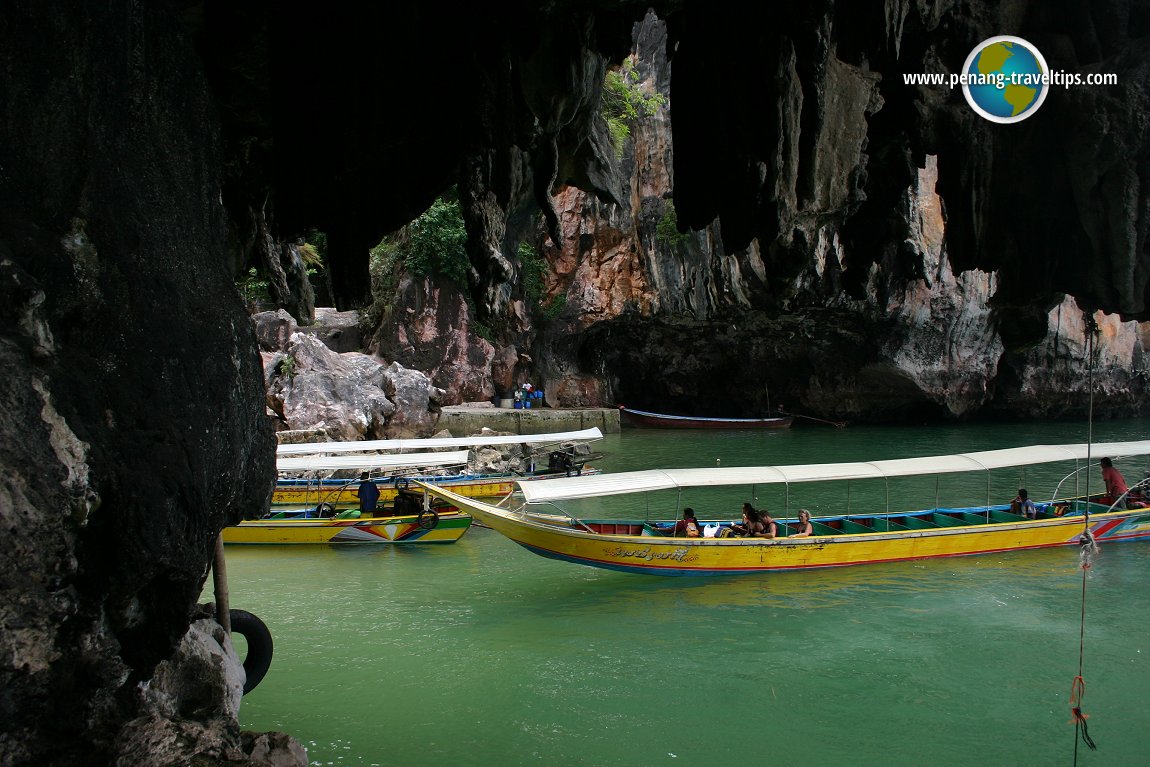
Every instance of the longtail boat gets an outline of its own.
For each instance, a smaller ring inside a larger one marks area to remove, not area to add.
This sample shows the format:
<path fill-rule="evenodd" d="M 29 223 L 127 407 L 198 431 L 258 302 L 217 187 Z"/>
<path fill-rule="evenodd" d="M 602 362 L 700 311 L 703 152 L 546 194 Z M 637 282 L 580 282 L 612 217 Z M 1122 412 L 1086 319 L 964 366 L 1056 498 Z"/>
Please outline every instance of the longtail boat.
<path fill-rule="evenodd" d="M 397 501 L 398 508 L 382 509 L 379 516 L 364 517 L 357 511 L 347 511 L 324 517 L 315 517 L 312 509 L 274 511 L 265 518 L 243 521 L 222 531 L 224 544 L 335 544 L 339 543 L 372 544 L 410 544 L 453 543 L 461 538 L 471 526 L 472 518 L 455 507 L 440 503 L 423 503 L 411 493 L 405 493 L 407 504 Z"/>
<path fill-rule="evenodd" d="M 633 425 L 645 427 L 677 429 L 781 429 L 790 428 L 794 420 L 792 416 L 780 416 L 764 418 L 721 418 L 673 415 L 650 412 L 619 406 L 619 410 L 625 419 Z"/>
<path fill-rule="evenodd" d="M 529 550 L 544 557 L 625 572 L 664 575 L 730 575 L 1017 551 L 1079 544 L 1086 535 L 1098 542 L 1150 539 L 1150 508 L 1126 508 L 1128 497 L 1107 505 L 1096 503 L 1094 494 L 1061 498 L 1038 504 L 1035 519 L 1011 512 L 1011 505 L 993 504 L 955 508 L 929 507 L 905 513 L 871 509 L 859 514 L 844 508 L 843 513 L 812 517 L 813 534 L 803 538 L 795 535 L 796 518 L 777 518 L 777 538 L 698 537 L 668 537 L 662 534 L 668 523 L 648 520 L 580 519 L 561 513 L 540 513 L 542 507 L 554 511 L 556 502 L 662 490 L 768 485 L 783 485 L 788 497 L 793 486 L 815 482 L 845 482 L 979 471 L 1064 461 L 1075 462 L 1074 476 L 1090 467 L 1090 454 L 1116 457 L 1150 455 L 1150 441 L 1093 445 L 1035 446 L 959 454 L 868 462 L 750 467 L 673 469 L 604 474 L 574 482 L 562 478 L 519 484 L 514 500 L 522 500 L 521 505 L 495 506 L 428 485 L 426 491 L 454 505 Z M 732 523 L 720 520 L 710 524 L 720 532 Z"/>
<path fill-rule="evenodd" d="M 601 439 L 603 435 L 597 427 L 575 431 L 512 435 L 483 434 L 467 437 L 421 438 L 357 441 L 281 444 L 277 446 L 277 456 L 287 456 L 354 453 L 360 454 L 372 451 L 396 451 L 401 454 L 449 448 L 519 445 L 557 445 L 569 442 L 588 442 Z"/>
<path fill-rule="evenodd" d="M 375 480 L 380 491 L 379 502 L 391 501 L 414 481 L 425 482 L 448 488 L 463 496 L 478 498 L 496 498 L 506 496 L 514 490 L 516 481 L 568 475 L 588 476 L 600 473 L 599 468 L 579 467 L 572 471 L 544 469 L 528 476 L 505 473 L 493 474 L 420 475 L 387 477 Z M 316 507 L 323 503 L 339 510 L 358 507 L 358 478 L 352 480 L 342 479 L 280 479 L 273 490 L 272 506 L 303 506 Z"/>
<path fill-rule="evenodd" d="M 578 452 L 574 446 L 603 438 L 598 427 L 576 431 L 525 435 L 481 435 L 457 438 L 404 439 L 294 444 L 285 444 L 277 446 L 277 470 L 282 473 L 273 491 L 272 506 L 325 506 L 338 510 L 358 507 L 358 476 L 353 479 L 306 478 L 284 478 L 283 473 L 310 473 L 343 469 L 370 472 L 385 471 L 396 472 L 391 476 L 372 477 L 379 489 L 381 502 L 391 501 L 414 479 L 447 487 L 466 497 L 491 498 L 506 496 L 514 489 L 513 480 L 526 478 L 594 474 L 599 472 L 585 463 L 597 456 Z M 468 451 L 436 452 L 414 452 L 466 447 L 494 447 L 521 444 L 541 451 L 539 465 L 525 474 L 462 472 L 448 473 L 449 468 L 460 469 L 468 464 Z M 444 474 L 429 474 L 424 470 L 436 466 L 444 467 Z M 398 450 L 406 452 L 384 455 L 371 451 Z"/>

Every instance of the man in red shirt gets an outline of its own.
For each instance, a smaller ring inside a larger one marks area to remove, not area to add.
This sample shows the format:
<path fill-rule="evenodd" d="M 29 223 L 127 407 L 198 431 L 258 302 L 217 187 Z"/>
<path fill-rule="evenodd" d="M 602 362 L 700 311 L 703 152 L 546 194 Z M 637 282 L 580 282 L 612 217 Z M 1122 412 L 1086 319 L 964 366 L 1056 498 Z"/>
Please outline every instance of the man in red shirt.
<path fill-rule="evenodd" d="M 1106 457 L 1100 460 L 1102 476 L 1106 491 L 1106 495 L 1099 499 L 1100 503 L 1111 505 L 1121 499 L 1118 506 L 1123 509 L 1127 508 L 1126 497 L 1129 491 L 1125 480 L 1121 473 L 1114 467 L 1110 458 Z"/>

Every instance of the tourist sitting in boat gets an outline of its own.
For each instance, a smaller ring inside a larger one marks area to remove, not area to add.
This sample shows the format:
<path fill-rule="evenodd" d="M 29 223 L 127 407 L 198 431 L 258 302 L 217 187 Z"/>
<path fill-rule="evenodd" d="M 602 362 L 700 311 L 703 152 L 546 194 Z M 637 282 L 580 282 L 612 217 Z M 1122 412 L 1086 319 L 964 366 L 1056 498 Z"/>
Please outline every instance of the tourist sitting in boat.
<path fill-rule="evenodd" d="M 683 510 L 683 519 L 676 523 L 672 535 L 677 537 L 681 535 L 687 537 L 701 537 L 701 527 L 692 508 L 688 507 Z"/>
<path fill-rule="evenodd" d="M 814 533 L 809 511 L 805 509 L 800 509 L 798 515 L 797 532 L 791 533 L 789 537 L 809 537 Z"/>
<path fill-rule="evenodd" d="M 742 512 L 743 519 L 742 523 L 732 524 L 725 532 L 724 537 L 763 537 L 766 528 L 761 519 L 760 514 L 750 503 L 743 503 Z"/>
<path fill-rule="evenodd" d="M 656 523 L 652 525 L 656 532 L 674 537 L 702 537 L 702 526 L 698 521 L 694 511 L 690 506 L 683 509 L 682 518 L 673 524 L 667 523 Z"/>
<path fill-rule="evenodd" d="M 759 510 L 761 528 L 763 529 L 759 532 L 754 534 L 754 537 L 758 537 L 772 539 L 777 537 L 778 531 L 778 527 L 776 522 L 770 513 L 767 509 Z"/>
<path fill-rule="evenodd" d="M 1028 491 L 1024 488 L 1020 488 L 1017 496 L 1011 503 L 1011 513 L 1031 519 L 1037 518 L 1037 508 L 1033 501 L 1028 497 Z"/>

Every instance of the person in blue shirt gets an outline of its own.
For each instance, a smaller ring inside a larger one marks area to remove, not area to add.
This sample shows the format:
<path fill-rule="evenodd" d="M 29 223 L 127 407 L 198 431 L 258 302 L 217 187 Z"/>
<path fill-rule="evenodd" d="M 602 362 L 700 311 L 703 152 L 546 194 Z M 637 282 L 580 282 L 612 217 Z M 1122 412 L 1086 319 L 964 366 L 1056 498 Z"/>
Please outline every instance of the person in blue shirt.
<path fill-rule="evenodd" d="M 1018 495 L 1011 505 L 1011 511 L 1016 514 L 1023 516 L 1029 519 L 1035 519 L 1037 515 L 1037 508 L 1033 501 L 1028 497 L 1028 491 L 1024 488 L 1018 490 Z"/>
<path fill-rule="evenodd" d="M 358 497 L 362 513 L 367 516 L 374 516 L 375 514 L 380 493 L 378 486 L 370 480 L 367 472 L 362 472 L 360 479 L 360 483 L 358 487 Z"/>

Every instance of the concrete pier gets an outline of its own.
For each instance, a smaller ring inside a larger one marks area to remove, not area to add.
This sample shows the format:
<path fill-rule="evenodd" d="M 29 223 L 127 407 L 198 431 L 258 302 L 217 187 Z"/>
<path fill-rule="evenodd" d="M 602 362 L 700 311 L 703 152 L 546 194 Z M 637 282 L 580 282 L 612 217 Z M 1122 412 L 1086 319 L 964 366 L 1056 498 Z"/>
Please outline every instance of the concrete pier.
<path fill-rule="evenodd" d="M 520 434 L 536 434 L 569 431 L 598 427 L 604 434 L 620 432 L 620 414 L 616 408 L 542 408 L 520 409 L 470 405 L 444 406 L 438 424 L 438 429 L 448 429 L 454 437 L 475 434 L 485 427 L 496 431 Z"/>

